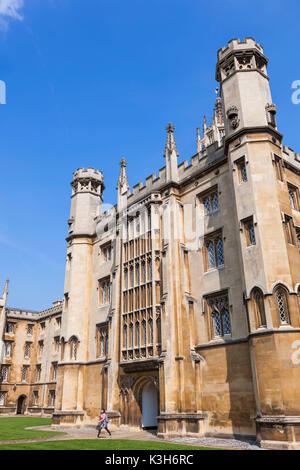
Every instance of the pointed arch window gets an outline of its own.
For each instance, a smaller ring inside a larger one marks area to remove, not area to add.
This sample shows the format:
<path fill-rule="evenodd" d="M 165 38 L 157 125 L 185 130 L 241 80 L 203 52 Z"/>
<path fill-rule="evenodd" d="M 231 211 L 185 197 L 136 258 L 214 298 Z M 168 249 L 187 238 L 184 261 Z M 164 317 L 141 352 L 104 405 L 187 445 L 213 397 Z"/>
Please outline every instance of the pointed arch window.
<path fill-rule="evenodd" d="M 279 316 L 281 324 L 283 325 L 288 324 L 290 323 L 289 316 L 288 298 L 286 289 L 280 286 L 275 291 L 275 295 L 277 306 Z"/>
<path fill-rule="evenodd" d="M 213 326 L 212 324 L 213 336 L 216 337 L 222 337 L 231 335 L 231 321 L 229 308 L 228 295 L 224 294 L 208 298 L 207 301 L 209 309 L 210 317 L 212 320 Z"/>
<path fill-rule="evenodd" d="M 262 291 L 258 288 L 254 288 L 252 292 L 252 298 L 254 309 L 256 322 L 256 326 L 259 327 L 266 327 L 266 319 L 264 301 L 264 296 Z"/>
<path fill-rule="evenodd" d="M 78 342 L 77 338 L 73 337 L 70 342 L 70 356 L 72 360 L 76 360 L 77 358 L 78 346 Z"/>

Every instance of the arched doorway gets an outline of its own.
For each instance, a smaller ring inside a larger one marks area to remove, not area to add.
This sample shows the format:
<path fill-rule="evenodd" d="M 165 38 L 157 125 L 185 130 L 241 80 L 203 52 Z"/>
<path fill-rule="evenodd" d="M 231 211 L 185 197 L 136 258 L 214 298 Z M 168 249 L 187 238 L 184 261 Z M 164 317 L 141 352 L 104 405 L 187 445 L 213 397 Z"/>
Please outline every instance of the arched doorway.
<path fill-rule="evenodd" d="M 17 405 L 17 414 L 24 414 L 25 410 L 26 395 L 22 395 L 18 398 Z"/>
<path fill-rule="evenodd" d="M 157 390 L 155 386 L 152 382 L 148 382 L 143 388 L 142 393 L 142 428 L 157 428 L 157 420 L 156 418 L 158 414 L 158 395 Z"/>

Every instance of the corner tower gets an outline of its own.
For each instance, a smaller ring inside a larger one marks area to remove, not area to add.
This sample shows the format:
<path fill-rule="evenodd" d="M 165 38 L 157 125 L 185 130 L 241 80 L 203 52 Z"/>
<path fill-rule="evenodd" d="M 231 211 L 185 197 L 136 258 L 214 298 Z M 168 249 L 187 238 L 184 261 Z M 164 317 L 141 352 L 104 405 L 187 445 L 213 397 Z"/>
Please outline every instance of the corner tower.
<path fill-rule="evenodd" d="M 300 408 L 298 394 L 300 379 L 300 367 L 293 359 L 294 348 L 300 339 L 300 318 L 296 292 L 300 269 L 299 253 L 295 243 L 291 243 L 296 217 L 289 202 L 287 172 L 284 168 L 284 157 L 281 143 L 282 137 L 276 126 L 276 107 L 272 101 L 267 72 L 268 59 L 264 55 L 262 46 L 250 37 L 242 41 L 234 39 L 218 51 L 216 78 L 220 84 L 225 124 L 224 152 L 228 156 L 229 176 L 233 190 L 235 219 L 232 224 L 237 242 L 237 254 L 241 260 L 245 310 L 239 313 L 241 320 L 244 315 L 248 315 L 249 343 L 256 407 L 257 438 L 264 447 L 279 448 L 299 448 Z"/>
<path fill-rule="evenodd" d="M 235 38 L 229 42 L 226 48 L 224 47 L 218 51 L 218 59 L 216 73 L 216 79 L 220 84 L 220 91 L 223 101 L 225 122 L 226 138 L 227 143 L 234 137 L 242 131 L 247 130 L 251 132 L 267 129 L 274 134 L 281 140 L 282 136 L 276 130 L 276 124 L 275 120 L 276 108 L 272 101 L 267 72 L 268 58 L 264 55 L 262 46 L 257 43 L 253 38 L 246 38 L 243 42 Z"/>
<path fill-rule="evenodd" d="M 96 216 L 101 214 L 102 202 L 102 195 L 104 187 L 103 180 L 103 175 L 101 171 L 90 168 L 85 169 L 81 168 L 74 172 L 72 184 L 71 213 L 68 223 L 69 229 L 64 291 L 64 301 L 61 334 L 61 356 L 58 366 L 56 407 L 53 417 L 54 424 L 65 423 L 78 423 L 84 418 L 84 365 L 88 360 L 89 326 L 93 271 L 92 265 L 93 259 L 93 246 L 96 236 Z"/>

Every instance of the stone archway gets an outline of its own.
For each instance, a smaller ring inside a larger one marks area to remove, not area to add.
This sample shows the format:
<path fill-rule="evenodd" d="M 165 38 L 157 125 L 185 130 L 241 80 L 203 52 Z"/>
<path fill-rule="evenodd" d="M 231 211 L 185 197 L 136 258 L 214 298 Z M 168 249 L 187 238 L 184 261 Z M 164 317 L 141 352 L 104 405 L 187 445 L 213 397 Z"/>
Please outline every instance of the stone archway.
<path fill-rule="evenodd" d="M 157 389 L 153 383 L 149 380 L 144 386 L 142 390 L 142 426 L 144 429 L 151 428 L 157 428 L 158 403 L 158 394 Z"/>
<path fill-rule="evenodd" d="M 20 395 L 17 401 L 17 414 L 23 414 L 25 413 L 26 401 L 26 395 Z"/>

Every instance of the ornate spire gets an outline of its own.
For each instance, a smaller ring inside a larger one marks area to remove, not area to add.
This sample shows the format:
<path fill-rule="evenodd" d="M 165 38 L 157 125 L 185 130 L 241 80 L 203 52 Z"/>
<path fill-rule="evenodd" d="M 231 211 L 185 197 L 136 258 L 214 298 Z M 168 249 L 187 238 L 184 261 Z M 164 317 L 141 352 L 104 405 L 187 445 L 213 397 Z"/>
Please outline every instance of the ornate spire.
<path fill-rule="evenodd" d="M 123 158 L 122 159 L 119 164 L 120 164 L 121 167 L 119 176 L 118 183 L 116 188 L 117 190 L 120 189 L 122 193 L 123 193 L 129 189 L 129 187 L 126 170 L 127 161 Z"/>
<path fill-rule="evenodd" d="M 3 297 L 6 297 L 8 295 L 9 279 L 6 279 L 5 287 L 4 288 Z"/>
<path fill-rule="evenodd" d="M 214 114 L 213 119 L 215 124 L 217 125 L 224 126 L 223 114 L 222 107 L 222 102 L 220 97 L 217 97 L 214 110 Z"/>
<path fill-rule="evenodd" d="M 168 133 L 167 136 L 167 140 L 165 148 L 164 157 L 168 156 L 167 155 L 167 153 L 171 154 L 174 150 L 176 154 L 178 157 L 179 155 L 179 153 L 177 149 L 174 135 L 174 131 L 175 127 L 171 124 L 173 123 L 169 123 L 166 129 Z"/>

